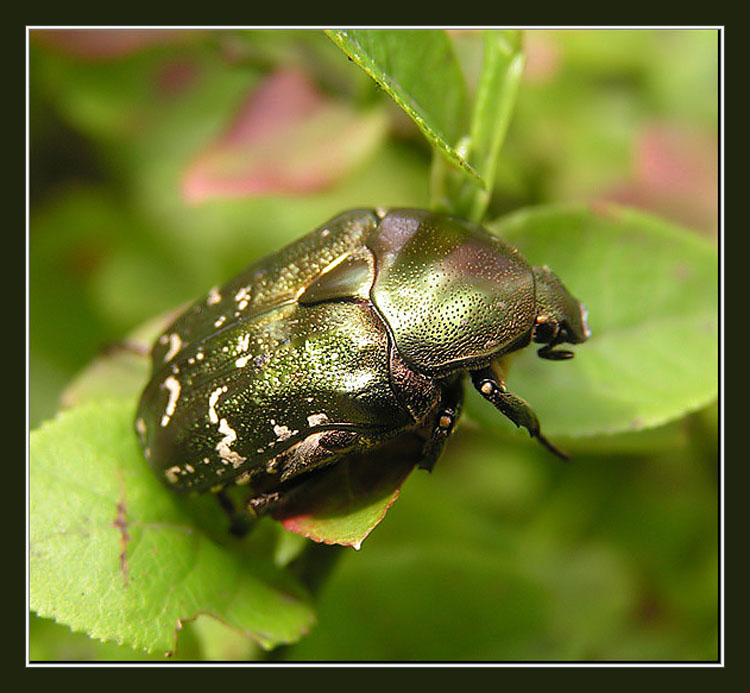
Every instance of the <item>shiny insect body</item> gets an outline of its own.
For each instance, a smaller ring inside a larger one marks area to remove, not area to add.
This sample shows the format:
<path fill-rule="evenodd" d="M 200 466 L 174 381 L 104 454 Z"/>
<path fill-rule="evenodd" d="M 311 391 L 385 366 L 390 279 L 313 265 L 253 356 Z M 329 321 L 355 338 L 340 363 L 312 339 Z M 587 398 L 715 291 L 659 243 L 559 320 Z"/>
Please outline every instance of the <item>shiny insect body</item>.
<path fill-rule="evenodd" d="M 542 435 L 536 415 L 524 401 L 507 390 L 499 366 L 500 358 L 537 341 L 541 358 L 568 359 L 573 352 L 554 349 L 559 343 L 583 343 L 589 336 L 585 310 L 547 267 L 532 267 L 518 251 L 473 223 L 420 209 L 362 210 L 343 213 L 275 254 L 261 260 L 193 304 L 166 329 L 152 348 L 152 376 L 142 395 L 134 424 L 147 459 L 166 485 L 178 492 L 217 492 L 231 485 L 250 485 L 249 509 L 257 515 L 282 506 L 292 488 L 298 489 L 317 471 L 349 454 L 370 451 L 405 434 L 417 434 L 423 441 L 419 467 L 432 469 L 459 417 L 466 373 L 478 391 L 502 413 L 559 456 L 565 456 Z"/>

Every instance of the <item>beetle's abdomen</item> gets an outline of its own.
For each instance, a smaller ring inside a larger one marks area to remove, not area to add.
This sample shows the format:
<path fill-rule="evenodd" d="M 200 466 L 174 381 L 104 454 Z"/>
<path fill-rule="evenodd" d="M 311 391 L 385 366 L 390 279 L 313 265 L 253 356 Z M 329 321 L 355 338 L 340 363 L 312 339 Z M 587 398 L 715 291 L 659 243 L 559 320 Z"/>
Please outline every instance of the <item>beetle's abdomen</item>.
<path fill-rule="evenodd" d="M 285 305 L 215 334 L 195 345 L 186 345 L 146 388 L 135 423 L 150 462 L 165 481 L 177 490 L 198 490 L 245 479 L 263 471 L 266 462 L 314 432 L 333 428 L 369 431 L 398 428 L 413 421 L 394 396 L 390 387 L 388 338 L 378 315 L 368 303 L 340 302 L 308 306 L 293 304 Z"/>
<path fill-rule="evenodd" d="M 372 294 L 373 301 L 392 331 L 398 351 L 416 370 L 427 373 L 442 374 L 476 363 L 496 355 L 530 329 L 535 315 L 534 279 L 530 265 L 517 251 L 477 226 L 464 221 L 419 210 L 391 210 L 366 242 L 376 257 L 377 275 Z"/>

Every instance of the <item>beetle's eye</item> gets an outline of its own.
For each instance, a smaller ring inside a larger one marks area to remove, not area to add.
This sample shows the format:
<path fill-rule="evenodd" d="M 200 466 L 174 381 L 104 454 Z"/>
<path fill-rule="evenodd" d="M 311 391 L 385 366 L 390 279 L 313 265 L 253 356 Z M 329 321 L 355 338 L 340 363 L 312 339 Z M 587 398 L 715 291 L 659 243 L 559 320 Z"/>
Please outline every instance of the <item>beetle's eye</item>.
<path fill-rule="evenodd" d="M 557 323 L 540 316 L 537 320 L 534 330 L 534 334 L 533 338 L 536 343 L 548 344 L 552 342 L 558 334 L 559 328 Z"/>

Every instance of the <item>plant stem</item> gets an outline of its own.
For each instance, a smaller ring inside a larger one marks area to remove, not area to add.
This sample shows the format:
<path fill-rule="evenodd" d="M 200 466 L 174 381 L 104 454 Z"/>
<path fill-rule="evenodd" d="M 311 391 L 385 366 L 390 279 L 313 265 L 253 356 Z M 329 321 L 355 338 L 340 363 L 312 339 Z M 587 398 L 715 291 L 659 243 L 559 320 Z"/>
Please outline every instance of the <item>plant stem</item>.
<path fill-rule="evenodd" d="M 289 569 L 309 591 L 313 598 L 317 597 L 323 585 L 332 572 L 344 552 L 345 547 L 337 545 L 329 545 L 311 542 L 289 565 Z M 264 661 L 285 661 L 294 645 L 281 645 L 268 652 L 263 658 Z"/>

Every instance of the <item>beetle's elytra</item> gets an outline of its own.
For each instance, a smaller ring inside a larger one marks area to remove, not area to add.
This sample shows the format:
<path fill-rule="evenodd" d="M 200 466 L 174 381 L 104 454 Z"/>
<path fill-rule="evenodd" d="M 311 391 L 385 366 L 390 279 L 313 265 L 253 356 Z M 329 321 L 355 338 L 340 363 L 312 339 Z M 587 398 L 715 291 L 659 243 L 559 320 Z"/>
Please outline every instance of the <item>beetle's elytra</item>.
<path fill-rule="evenodd" d="M 585 310 L 547 267 L 532 267 L 520 253 L 476 224 L 421 209 L 347 211 L 276 253 L 257 262 L 221 287 L 214 288 L 177 318 L 152 346 L 152 376 L 142 395 L 135 424 L 145 455 L 161 479 L 175 491 L 218 491 L 229 485 L 250 484 L 250 509 L 259 515 L 282 504 L 288 488 L 304 483 L 305 475 L 350 453 L 366 451 L 404 434 L 417 434 L 424 441 L 420 466 L 431 470 L 454 427 L 460 411 L 466 373 L 478 391 L 502 413 L 556 453 L 563 455 L 542 436 L 536 415 L 524 401 L 505 389 L 498 359 L 533 342 L 540 343 L 539 356 L 553 360 L 573 357 L 572 352 L 554 349 L 559 343 L 581 343 L 589 337 Z"/>

